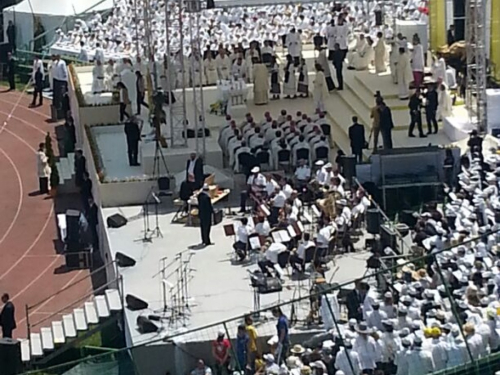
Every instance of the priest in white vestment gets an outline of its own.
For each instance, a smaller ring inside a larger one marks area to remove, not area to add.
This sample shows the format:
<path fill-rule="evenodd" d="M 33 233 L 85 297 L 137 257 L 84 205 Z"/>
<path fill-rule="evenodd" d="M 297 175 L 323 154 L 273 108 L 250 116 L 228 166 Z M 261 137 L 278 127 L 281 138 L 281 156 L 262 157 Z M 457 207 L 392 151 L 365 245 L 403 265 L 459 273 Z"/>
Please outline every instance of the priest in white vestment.
<path fill-rule="evenodd" d="M 369 65 L 373 61 L 374 57 L 373 41 L 368 37 L 365 44 L 362 49 L 356 52 L 353 52 L 352 57 L 352 63 L 350 63 L 348 68 L 357 70 L 359 71 L 368 69 Z"/>
<path fill-rule="evenodd" d="M 437 112 L 438 116 L 438 120 L 443 120 L 447 117 L 452 115 L 452 99 L 450 95 L 449 91 L 445 84 L 441 84 L 438 91 L 438 108 Z"/>
<path fill-rule="evenodd" d="M 321 113 L 325 111 L 325 107 L 324 105 L 325 101 L 329 94 L 326 83 L 326 79 L 323 70 L 322 66 L 317 63 L 315 67 L 316 69 L 316 75 L 313 82 L 314 86 L 313 91 L 313 97 L 315 105 L 316 110 L 319 110 Z"/>
<path fill-rule="evenodd" d="M 208 85 L 215 85 L 216 83 L 218 78 L 217 69 L 216 63 L 211 54 L 208 54 L 206 59 L 205 59 L 203 63 L 204 67 L 205 79 L 205 84 Z"/>
<path fill-rule="evenodd" d="M 92 73 L 93 77 L 92 88 L 92 93 L 97 94 L 102 92 L 105 91 L 105 86 L 104 81 L 105 79 L 104 68 L 101 61 L 100 60 L 96 60 L 93 69 Z"/>
<path fill-rule="evenodd" d="M 356 53 L 359 53 L 359 51 L 364 51 L 367 43 L 364 34 L 359 34 L 358 38 L 357 36 L 357 41 L 355 46 L 354 49 L 350 50 L 347 55 L 348 64 L 349 67 L 352 66 L 353 55 Z"/>
<path fill-rule="evenodd" d="M 114 60 L 110 59 L 105 69 L 105 85 L 106 91 L 113 91 L 114 87 L 115 87 L 119 80 L 115 68 Z"/>
<path fill-rule="evenodd" d="M 215 60 L 217 70 L 219 79 L 224 80 L 228 80 L 230 76 L 232 65 L 231 60 L 226 54 L 224 49 L 220 49 L 218 54 Z"/>
<path fill-rule="evenodd" d="M 446 63 L 444 59 L 440 53 L 438 53 L 437 58 L 434 62 L 432 66 L 432 70 L 433 80 L 438 84 L 438 88 L 441 83 L 445 82 L 446 78 Z"/>
<path fill-rule="evenodd" d="M 378 32 L 377 35 L 378 40 L 374 48 L 374 52 L 375 56 L 374 61 L 375 69 L 376 73 L 382 73 L 386 72 L 387 68 L 386 63 L 386 47 L 384 37 L 382 32 Z"/>
<path fill-rule="evenodd" d="M 423 80 L 424 76 L 424 69 L 425 65 L 424 60 L 424 53 L 422 45 L 420 43 L 420 39 L 415 35 L 413 42 L 413 49 L 411 59 L 411 65 L 413 74 L 413 78 L 414 86 L 418 88 L 422 85 Z"/>
<path fill-rule="evenodd" d="M 299 65 L 299 60 L 301 48 L 301 42 L 299 34 L 297 33 L 296 32 L 295 28 L 292 28 L 286 37 L 286 46 L 288 50 L 288 54 L 292 56 L 295 67 Z"/>
<path fill-rule="evenodd" d="M 253 71 L 252 75 L 254 80 L 254 104 L 259 105 L 263 105 L 269 103 L 269 83 L 268 70 L 265 64 L 259 62 L 253 65 Z"/>
<path fill-rule="evenodd" d="M 403 48 L 399 48 L 399 58 L 397 64 L 397 75 L 399 94 L 399 100 L 406 100 L 409 98 L 410 94 L 409 86 L 413 79 L 412 71 L 411 66 L 410 60 L 408 55 Z"/>

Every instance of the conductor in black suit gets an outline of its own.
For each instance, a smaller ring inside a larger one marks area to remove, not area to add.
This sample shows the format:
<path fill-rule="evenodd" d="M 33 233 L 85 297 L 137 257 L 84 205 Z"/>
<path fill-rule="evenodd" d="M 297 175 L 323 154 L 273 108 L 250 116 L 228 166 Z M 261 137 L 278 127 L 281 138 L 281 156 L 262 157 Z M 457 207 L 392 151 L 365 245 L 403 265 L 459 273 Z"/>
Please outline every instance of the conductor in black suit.
<path fill-rule="evenodd" d="M 198 189 L 202 187 L 204 182 L 204 171 L 203 160 L 198 157 L 196 153 L 191 153 L 190 158 L 187 162 L 186 167 L 186 180 L 188 180 L 190 175 L 194 175 L 194 189 Z"/>
<path fill-rule="evenodd" d="M 209 186 L 204 183 L 202 191 L 198 196 L 198 205 L 200 225 L 202 241 L 202 245 L 208 246 L 212 244 L 210 238 L 210 234 L 212 222 L 213 212 L 213 208 L 210 196 L 209 195 Z"/>
<path fill-rule="evenodd" d="M 1 298 L 3 305 L 4 303 L 2 310 L 0 314 L 0 323 L 2 330 L 3 338 L 12 338 L 12 334 L 13 330 L 17 328 L 15 317 L 15 309 L 14 305 L 10 300 L 9 294 L 4 293 Z"/>
<path fill-rule="evenodd" d="M 349 128 L 349 137 L 351 146 L 352 154 L 356 156 L 357 163 L 362 163 L 362 151 L 364 147 L 366 142 L 365 135 L 364 126 L 358 123 L 358 119 L 357 116 L 353 116 L 352 119 L 353 124 Z"/>
<path fill-rule="evenodd" d="M 141 138 L 141 131 L 137 120 L 135 117 L 131 117 L 125 124 L 125 132 L 127 141 L 128 157 L 130 166 L 139 166 L 138 159 L 138 148 L 139 142 Z"/>

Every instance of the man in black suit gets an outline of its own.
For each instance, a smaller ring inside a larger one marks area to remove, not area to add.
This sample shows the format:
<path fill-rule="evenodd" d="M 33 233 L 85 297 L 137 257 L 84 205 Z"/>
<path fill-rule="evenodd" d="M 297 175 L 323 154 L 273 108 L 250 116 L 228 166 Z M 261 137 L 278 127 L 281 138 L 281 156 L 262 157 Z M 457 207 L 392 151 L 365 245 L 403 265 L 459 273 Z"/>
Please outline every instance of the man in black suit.
<path fill-rule="evenodd" d="M 194 175 L 194 189 L 198 189 L 202 187 L 204 180 L 204 171 L 203 160 L 198 157 L 196 153 L 191 153 L 186 165 L 186 180 L 188 180 L 190 175 Z"/>
<path fill-rule="evenodd" d="M 75 183 L 77 187 L 81 187 L 83 183 L 84 175 L 85 172 L 87 171 L 86 166 L 86 159 L 81 149 L 77 149 L 75 152 L 74 167 L 75 179 Z"/>
<path fill-rule="evenodd" d="M 421 110 L 422 102 L 420 96 L 420 90 L 421 89 L 417 88 L 412 96 L 410 97 L 408 107 L 409 107 L 411 120 L 408 132 L 408 137 L 416 137 L 413 133 L 416 124 L 419 132 L 419 137 L 423 138 L 426 137 L 423 132 L 422 125 Z"/>
<path fill-rule="evenodd" d="M 337 43 L 336 43 L 334 48 L 335 48 L 333 52 L 333 59 L 332 63 L 335 68 L 336 72 L 337 83 L 338 82 L 337 90 L 343 90 L 343 62 L 345 58 L 345 54 L 344 53 L 340 48 L 339 44 Z"/>
<path fill-rule="evenodd" d="M 381 98 L 377 98 L 377 103 L 380 103 L 378 108 L 379 114 L 379 122 L 380 134 L 382 135 L 383 145 L 384 149 L 393 149 L 392 136 L 392 130 L 394 127 L 394 125 L 392 117 L 392 113 L 390 109 Z"/>
<path fill-rule="evenodd" d="M 125 124 L 125 128 L 124 128 L 126 136 L 127 142 L 127 148 L 129 163 L 130 166 L 139 166 L 138 159 L 138 148 L 139 142 L 141 138 L 141 131 L 137 120 L 135 117 L 131 117 Z"/>
<path fill-rule="evenodd" d="M 426 94 L 426 118 L 428 129 L 428 134 L 436 134 L 438 131 L 438 125 L 436 117 L 438 105 L 438 96 L 435 85 L 431 84 Z"/>
<path fill-rule="evenodd" d="M 97 250 L 99 247 L 98 224 L 98 208 L 91 195 L 87 200 L 87 206 L 88 208 L 86 212 L 86 216 L 92 238 L 92 242 L 93 250 Z"/>
<path fill-rule="evenodd" d="M 198 196 L 198 205 L 200 225 L 202 241 L 202 245 L 208 246 L 212 244 L 210 238 L 210 233 L 212 222 L 213 212 L 213 208 L 210 196 L 209 195 L 209 186 L 204 183 L 202 192 Z"/>
<path fill-rule="evenodd" d="M 44 77 L 43 72 L 40 70 L 43 68 L 38 67 L 38 68 L 34 75 L 34 85 L 33 100 L 31 104 L 32 107 L 36 106 L 37 97 L 38 95 L 39 100 L 38 105 L 41 106 L 43 105 L 43 97 L 42 93 L 43 89 Z"/>
<path fill-rule="evenodd" d="M 4 305 L 0 314 L 0 324 L 2 328 L 3 338 L 12 338 L 12 334 L 13 330 L 17 328 L 15 317 L 15 309 L 14 305 L 10 300 L 10 296 L 6 293 L 2 295 L 1 300 Z"/>
<path fill-rule="evenodd" d="M 16 30 L 15 26 L 12 21 L 9 21 L 6 31 L 8 42 L 10 46 L 13 53 L 17 52 L 16 51 Z"/>
<path fill-rule="evenodd" d="M 349 137 L 351 146 L 352 154 L 356 156 L 358 163 L 362 163 L 362 151 L 364 147 L 366 142 L 365 135 L 364 126 L 358 123 L 358 120 L 357 116 L 353 116 L 352 119 L 353 124 L 349 128 Z"/>
<path fill-rule="evenodd" d="M 359 321 L 363 320 L 363 316 L 362 307 L 364 300 L 366 296 L 366 287 L 361 280 L 355 280 L 355 288 L 347 294 L 346 299 L 346 304 L 348 311 L 348 319 L 356 319 L 359 323 Z"/>
<path fill-rule="evenodd" d="M 455 29 L 453 24 L 451 25 L 450 25 L 449 29 L 447 32 L 447 42 L 448 46 L 451 46 L 454 42 L 455 44 Z"/>
<path fill-rule="evenodd" d="M 9 51 L 8 55 L 7 68 L 7 74 L 9 85 L 9 90 L 15 90 L 15 80 L 16 66 L 16 62 L 13 55 Z"/>

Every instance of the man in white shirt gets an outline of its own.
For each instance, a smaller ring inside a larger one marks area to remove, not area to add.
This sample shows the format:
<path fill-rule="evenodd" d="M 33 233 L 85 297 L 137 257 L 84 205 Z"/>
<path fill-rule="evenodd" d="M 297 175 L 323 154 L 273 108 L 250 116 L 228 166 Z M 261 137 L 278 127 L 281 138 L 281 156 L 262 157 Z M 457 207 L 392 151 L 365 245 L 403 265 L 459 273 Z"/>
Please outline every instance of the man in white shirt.
<path fill-rule="evenodd" d="M 299 165 L 296 169 L 294 174 L 296 186 L 300 189 L 306 186 L 310 179 L 311 175 L 311 169 L 304 159 L 300 159 L 302 160 L 299 160 Z"/>
<path fill-rule="evenodd" d="M 273 277 L 272 271 L 277 263 L 278 265 L 278 257 L 281 252 L 287 251 L 287 247 L 281 243 L 271 243 L 263 248 L 264 252 L 264 259 L 258 262 L 258 265 L 262 273 L 267 275 L 269 277 Z"/>
<path fill-rule="evenodd" d="M 259 236 L 267 237 L 270 233 L 271 229 L 270 225 L 267 219 L 263 216 L 259 216 L 258 218 L 258 222 L 255 227 L 255 232 L 259 234 Z"/>
<path fill-rule="evenodd" d="M 303 233 L 303 241 L 299 245 L 296 251 L 292 253 L 289 260 L 290 264 L 295 271 L 302 274 L 305 270 L 305 254 L 307 249 L 315 247 L 314 243 L 310 238 L 310 233 Z"/>
<path fill-rule="evenodd" d="M 98 42 L 97 41 L 96 45 L 94 57 L 94 61 L 100 60 L 103 64 L 105 60 L 103 48 L 102 48 L 100 43 Z"/>
<path fill-rule="evenodd" d="M 233 247 L 240 261 L 242 261 L 247 257 L 248 239 L 249 232 L 248 227 L 248 218 L 241 218 L 241 225 L 238 226 L 235 233 L 236 241 L 233 245 Z"/>
<path fill-rule="evenodd" d="M 251 196 L 255 197 L 255 199 L 260 200 L 263 195 L 265 191 L 267 181 L 265 177 L 260 172 L 260 167 L 255 167 L 251 170 L 251 174 L 247 181 L 247 190 L 241 192 L 240 197 L 240 213 L 246 212 L 246 205 L 247 199 Z"/>
<path fill-rule="evenodd" d="M 366 374 L 373 374 L 376 367 L 376 363 L 378 359 L 378 352 L 376 343 L 373 337 L 370 336 L 372 331 L 368 328 L 365 322 L 358 323 L 357 329 L 358 335 L 355 340 L 353 345 L 353 349 L 359 354 L 361 373 Z"/>
<path fill-rule="evenodd" d="M 269 218 L 270 224 L 273 225 L 277 224 L 279 217 L 280 209 L 281 211 L 284 207 L 286 203 L 287 198 L 283 190 L 279 187 L 277 187 L 274 192 L 274 196 L 271 201 L 272 202 L 271 213 L 270 217 Z"/>
<path fill-rule="evenodd" d="M 83 41 L 81 41 L 80 44 L 80 52 L 77 58 L 80 61 L 85 63 L 89 61 L 89 58 L 87 50 Z"/>
<path fill-rule="evenodd" d="M 53 100 L 54 106 L 58 109 L 62 109 L 62 104 L 63 98 L 67 91 L 68 80 L 68 76 L 67 67 L 65 61 L 61 60 L 60 55 L 55 55 L 55 65 L 53 75 Z"/>

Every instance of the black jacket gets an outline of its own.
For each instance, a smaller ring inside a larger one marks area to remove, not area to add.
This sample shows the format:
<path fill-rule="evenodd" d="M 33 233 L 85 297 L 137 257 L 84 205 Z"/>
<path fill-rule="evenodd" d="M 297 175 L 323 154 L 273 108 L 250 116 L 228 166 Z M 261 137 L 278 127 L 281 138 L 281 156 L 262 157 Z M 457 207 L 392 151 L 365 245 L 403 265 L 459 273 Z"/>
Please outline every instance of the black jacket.
<path fill-rule="evenodd" d="M 358 311 L 361 306 L 363 302 L 360 297 L 359 292 L 355 289 L 353 290 L 347 294 L 346 299 L 346 304 L 348 311 L 348 319 L 362 319 L 362 315 L 363 314 Z"/>
<path fill-rule="evenodd" d="M 414 94 L 410 97 L 408 106 L 411 112 L 416 112 L 420 111 L 421 107 L 421 101 L 420 97 Z"/>
<path fill-rule="evenodd" d="M 342 70 L 344 58 L 344 55 L 342 51 L 340 50 L 335 50 L 333 53 L 333 62 L 332 62 L 336 70 Z"/>
<path fill-rule="evenodd" d="M 438 94 L 436 90 L 431 90 L 433 91 L 428 91 L 426 95 L 427 102 L 426 103 L 426 108 L 433 111 L 436 111 L 438 107 Z"/>
<path fill-rule="evenodd" d="M 16 322 L 15 319 L 15 308 L 12 302 L 8 301 L 4 306 L 0 314 L 0 325 L 5 329 L 13 329 L 17 328 Z"/>
<path fill-rule="evenodd" d="M 362 150 L 364 146 L 366 141 L 365 139 L 365 135 L 364 126 L 360 124 L 356 123 L 355 123 L 349 127 L 349 137 L 352 150 L 353 149 L 358 151 Z"/>
<path fill-rule="evenodd" d="M 204 179 L 204 175 L 203 160 L 199 158 L 198 157 L 195 161 L 194 170 L 193 172 L 195 181 L 195 188 L 199 188 L 202 186 Z M 191 160 L 188 160 L 186 164 L 186 180 L 188 180 L 188 175 L 189 165 Z"/>
<path fill-rule="evenodd" d="M 380 113 L 379 117 L 380 119 L 379 126 L 381 130 L 389 130 L 395 127 L 394 126 L 394 125 L 392 117 L 392 113 L 389 107 L 385 106 L 385 107 L 379 109 L 379 113 Z"/>
<path fill-rule="evenodd" d="M 201 192 L 198 196 L 198 202 L 199 216 L 200 222 L 207 223 L 211 223 L 212 220 L 213 208 L 212 204 L 211 199 L 207 193 L 203 192 Z"/>
<path fill-rule="evenodd" d="M 34 83 L 35 87 L 39 90 L 42 90 L 43 88 L 43 75 L 39 68 L 35 74 L 34 79 Z"/>
<path fill-rule="evenodd" d="M 139 141 L 141 136 L 140 131 L 140 129 L 137 123 L 131 121 L 127 121 L 125 124 L 125 133 L 127 138 L 127 142 L 137 142 Z"/>
<path fill-rule="evenodd" d="M 453 31 L 449 30 L 447 32 L 447 42 L 448 46 L 451 46 L 454 42 L 455 44 L 455 36 Z"/>

